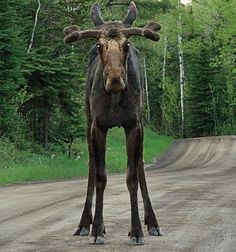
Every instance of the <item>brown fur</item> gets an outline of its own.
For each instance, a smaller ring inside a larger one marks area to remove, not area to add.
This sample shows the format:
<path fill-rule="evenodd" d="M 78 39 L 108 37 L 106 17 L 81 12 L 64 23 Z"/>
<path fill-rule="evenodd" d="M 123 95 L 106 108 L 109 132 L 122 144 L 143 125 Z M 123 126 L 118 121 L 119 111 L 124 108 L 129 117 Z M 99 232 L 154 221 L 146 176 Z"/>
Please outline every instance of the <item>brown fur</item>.
<path fill-rule="evenodd" d="M 149 24 L 148 29 L 132 28 L 126 28 L 131 26 L 136 16 L 136 7 L 132 1 L 126 18 L 124 23 L 114 22 L 110 22 L 104 23 L 97 4 L 92 7 L 92 18 L 97 29 L 93 31 L 88 31 L 80 32 L 74 27 L 65 29 L 65 41 L 73 42 L 77 35 L 77 39 L 92 37 L 97 39 L 97 54 L 91 56 L 90 63 L 88 69 L 88 79 L 86 87 L 86 112 L 88 123 L 87 136 L 88 140 L 89 160 L 89 170 L 87 194 L 84 208 L 78 230 L 76 231 L 75 235 L 88 235 L 90 230 L 90 224 L 92 224 L 92 234 L 95 244 L 100 244 L 104 242 L 103 238 L 105 231 L 103 220 L 103 196 L 107 180 L 105 165 L 106 137 L 108 129 L 116 126 L 124 128 L 126 138 L 127 160 L 127 176 L 126 181 L 130 196 L 131 210 L 131 227 L 130 231 L 131 243 L 137 245 L 143 244 L 143 233 L 138 210 L 138 201 L 137 197 L 138 183 L 139 182 L 144 204 L 145 216 L 145 221 L 150 235 L 162 235 L 154 213 L 148 193 L 144 171 L 143 154 L 143 127 L 142 118 L 143 96 L 143 80 L 142 73 L 135 48 L 128 41 L 129 36 L 134 35 L 143 36 L 157 41 L 159 37 L 155 32 L 158 28 L 155 23 Z M 94 219 L 92 217 L 92 203 L 94 188 L 96 186 L 96 203 Z M 73 31 L 68 35 L 68 31 Z M 79 38 L 77 33 L 80 33 Z"/>

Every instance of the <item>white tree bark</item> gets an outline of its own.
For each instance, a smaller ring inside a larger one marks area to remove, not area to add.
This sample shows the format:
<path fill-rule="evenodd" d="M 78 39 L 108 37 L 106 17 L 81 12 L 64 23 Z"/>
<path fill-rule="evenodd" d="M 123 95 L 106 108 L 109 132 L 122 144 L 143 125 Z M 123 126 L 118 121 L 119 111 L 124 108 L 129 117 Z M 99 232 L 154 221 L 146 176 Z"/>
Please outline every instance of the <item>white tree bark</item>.
<path fill-rule="evenodd" d="M 27 53 L 29 53 L 33 45 L 34 36 L 36 27 L 37 25 L 39 12 L 41 7 L 41 3 L 40 0 L 38 0 L 38 7 L 36 11 L 35 18 L 34 26 L 32 32 L 30 43 L 28 48 Z"/>
<path fill-rule="evenodd" d="M 146 98 L 147 110 L 147 121 L 149 125 L 150 123 L 150 107 L 149 100 L 148 85 L 147 77 L 146 66 L 146 60 L 144 56 L 144 73 L 145 89 Z"/>
<path fill-rule="evenodd" d="M 184 85 L 185 79 L 184 62 L 183 52 L 182 41 L 182 37 L 181 33 L 182 25 L 182 16 L 180 12 L 178 19 L 177 25 L 179 29 L 178 38 L 178 50 L 179 60 L 180 78 L 180 92 L 181 118 L 181 131 L 182 139 L 184 136 L 185 118 L 184 115 Z"/>
<path fill-rule="evenodd" d="M 165 33 L 164 38 L 164 45 L 163 60 L 163 66 L 162 77 L 163 85 L 163 89 L 165 88 L 164 85 L 165 85 L 166 69 L 166 63 L 167 49 L 168 43 L 167 39 L 167 35 Z"/>

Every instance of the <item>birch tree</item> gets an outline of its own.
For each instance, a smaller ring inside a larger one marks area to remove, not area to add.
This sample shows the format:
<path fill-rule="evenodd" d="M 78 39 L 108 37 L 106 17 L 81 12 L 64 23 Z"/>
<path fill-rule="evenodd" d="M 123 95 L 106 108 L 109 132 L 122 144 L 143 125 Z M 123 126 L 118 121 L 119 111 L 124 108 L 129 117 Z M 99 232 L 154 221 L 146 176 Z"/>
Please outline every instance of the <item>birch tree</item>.
<path fill-rule="evenodd" d="M 163 59 L 163 64 L 162 75 L 163 89 L 164 89 L 166 74 L 166 66 L 167 50 L 167 45 L 168 47 L 167 43 L 168 43 L 166 31 L 165 30 L 164 39 L 164 44 Z"/>
<path fill-rule="evenodd" d="M 144 73 L 145 89 L 146 98 L 147 110 L 147 121 L 150 126 L 150 107 L 149 100 L 148 85 L 147 75 L 146 66 L 146 59 L 144 56 Z"/>
<path fill-rule="evenodd" d="M 182 37 L 181 33 L 182 27 L 182 13 L 180 13 L 178 17 L 177 25 L 178 29 L 178 47 L 179 65 L 179 69 L 180 87 L 180 98 L 181 116 L 181 135 L 183 139 L 185 135 L 185 123 L 184 104 L 184 86 L 185 78 L 184 59 L 183 54 Z"/>
<path fill-rule="evenodd" d="M 28 48 L 27 53 L 29 53 L 33 45 L 35 31 L 37 26 L 39 11 L 40 13 L 41 4 L 40 0 L 38 0 L 38 5 L 35 15 L 35 19 L 33 28 L 30 41 Z"/>

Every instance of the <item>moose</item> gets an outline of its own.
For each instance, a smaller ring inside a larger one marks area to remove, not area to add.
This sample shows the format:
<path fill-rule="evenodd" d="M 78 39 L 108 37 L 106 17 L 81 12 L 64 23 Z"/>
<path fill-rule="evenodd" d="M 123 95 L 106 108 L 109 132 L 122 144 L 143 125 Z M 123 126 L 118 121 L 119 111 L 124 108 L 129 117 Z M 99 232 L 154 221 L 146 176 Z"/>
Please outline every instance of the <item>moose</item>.
<path fill-rule="evenodd" d="M 144 241 L 142 228 L 139 215 L 137 193 L 139 183 L 143 200 L 145 213 L 145 223 L 147 227 L 149 235 L 158 236 L 163 235 L 157 221 L 151 203 L 148 192 L 144 170 L 143 153 L 143 120 L 142 116 L 143 104 L 143 76 L 136 49 L 128 39 L 132 36 L 140 36 L 155 41 L 159 41 L 159 36 L 157 32 L 161 27 L 157 22 L 150 22 L 143 28 L 131 27 L 136 17 L 137 10 L 134 2 L 131 2 L 126 16 L 123 22 L 104 22 L 100 12 L 99 4 L 95 3 L 91 9 L 91 18 L 96 28 L 93 30 L 86 30 L 80 31 L 79 27 L 75 25 L 67 26 L 64 30 L 65 37 L 64 42 L 69 43 L 88 38 L 94 38 L 98 42 L 91 49 L 87 75 L 87 80 L 85 92 L 86 113 L 87 119 L 87 137 L 89 157 L 88 166 L 89 170 L 87 192 L 83 213 L 77 230 L 74 235 L 85 236 L 90 234 L 90 225 L 92 224 L 91 238 L 93 244 L 103 244 L 105 240 L 104 236 L 105 232 L 105 228 L 103 220 L 103 197 L 107 179 L 105 167 L 106 136 L 109 129 L 113 127 L 123 127 L 125 132 L 126 139 L 127 161 L 127 173 L 126 182 L 130 196 L 131 212 L 131 228 L 129 234 L 132 245 L 143 245 Z M 94 189 L 96 187 L 96 201 L 94 218 L 92 218 L 92 205 Z"/>

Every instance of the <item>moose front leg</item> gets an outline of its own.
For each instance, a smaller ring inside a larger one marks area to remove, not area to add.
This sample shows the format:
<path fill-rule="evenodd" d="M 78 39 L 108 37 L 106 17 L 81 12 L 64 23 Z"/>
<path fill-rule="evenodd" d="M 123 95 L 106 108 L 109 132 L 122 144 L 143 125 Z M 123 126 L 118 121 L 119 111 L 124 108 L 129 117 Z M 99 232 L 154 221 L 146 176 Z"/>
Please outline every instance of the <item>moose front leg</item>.
<path fill-rule="evenodd" d="M 77 230 L 74 235 L 77 236 L 85 236 L 89 235 L 90 230 L 90 226 L 92 223 L 92 205 L 94 189 L 94 169 L 93 160 L 89 159 L 88 163 L 89 169 L 88 181 L 87 190 L 86 200 L 85 201 L 84 208 L 80 222 Z"/>
<path fill-rule="evenodd" d="M 74 235 L 82 236 L 86 236 L 89 235 L 90 230 L 90 226 L 92 223 L 92 205 L 94 190 L 95 170 L 94 165 L 93 154 L 91 138 L 91 123 L 88 125 L 87 134 L 88 147 L 89 157 L 88 165 L 89 171 L 88 178 L 87 193 L 84 208 L 80 222 L 77 230 Z"/>
<path fill-rule="evenodd" d="M 152 205 L 150 200 L 148 191 L 146 181 L 144 170 L 144 166 L 143 157 L 140 157 L 139 163 L 138 174 L 139 181 L 144 205 L 145 215 L 145 225 L 147 225 L 147 227 L 149 235 L 156 236 L 162 236 L 163 234 L 157 222 L 155 214 L 153 210 Z"/>
<path fill-rule="evenodd" d="M 105 154 L 106 140 L 107 130 L 103 130 L 98 127 L 95 122 L 92 125 L 92 144 L 94 160 L 95 172 L 96 197 L 96 201 L 95 212 L 92 228 L 92 231 L 93 243 L 98 244 L 102 244 L 104 243 L 104 239 L 105 229 L 103 221 L 103 196 L 106 185 L 107 179 L 105 168 Z"/>
<path fill-rule="evenodd" d="M 139 216 L 137 192 L 138 188 L 138 169 L 139 157 L 142 151 L 141 147 L 143 139 L 142 140 L 141 126 L 138 122 L 135 126 L 130 129 L 125 129 L 126 135 L 126 139 L 127 159 L 128 163 L 127 172 L 127 181 L 126 179 L 128 189 L 130 194 L 131 210 L 131 225 L 130 236 L 132 245 L 143 245 L 144 243 L 143 233 Z"/>
<path fill-rule="evenodd" d="M 151 202 L 148 191 L 145 175 L 144 169 L 143 152 L 143 128 L 141 125 L 140 132 L 140 136 L 141 140 L 139 145 L 140 151 L 138 162 L 138 178 L 140 186 L 142 196 L 143 200 L 145 215 L 145 225 L 147 225 L 147 228 L 149 235 L 157 236 L 161 236 L 162 232 L 157 222 L 155 214 L 153 210 Z"/>

